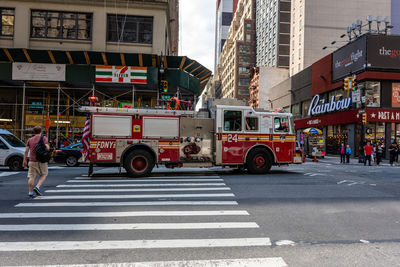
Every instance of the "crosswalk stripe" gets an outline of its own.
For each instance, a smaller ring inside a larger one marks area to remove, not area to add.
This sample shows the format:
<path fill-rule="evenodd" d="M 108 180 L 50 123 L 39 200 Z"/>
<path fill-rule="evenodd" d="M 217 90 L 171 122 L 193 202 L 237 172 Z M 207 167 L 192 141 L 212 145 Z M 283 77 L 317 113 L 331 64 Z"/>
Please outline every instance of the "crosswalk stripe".
<path fill-rule="evenodd" d="M 67 167 L 57 166 L 49 166 L 48 169 L 63 169 Z"/>
<path fill-rule="evenodd" d="M 0 175 L 0 177 L 10 176 L 13 175 L 18 174 L 21 172 L 1 172 Z"/>
<path fill-rule="evenodd" d="M 229 229 L 252 228 L 260 228 L 255 222 L 227 222 L 209 223 L 205 222 L 197 223 L 192 222 L 190 223 L 145 223 L 123 224 L 118 223 L 112 224 L 24 224 L 4 225 L 0 225 L 0 231 L 59 231 L 100 230 L 174 230 L 197 229 Z"/>
<path fill-rule="evenodd" d="M 97 217 L 151 217 L 158 216 L 162 217 L 169 216 L 231 216 L 248 216 L 249 214 L 246 210 L 212 210 L 206 211 L 202 211 L 144 211 L 122 212 L 68 212 L 60 213 L 62 212 L 30 213 L 0 213 L 0 219 L 11 218 L 74 218 Z"/>
<path fill-rule="evenodd" d="M 190 205 L 188 206 L 197 205 L 238 205 L 237 201 L 137 201 L 133 202 L 55 202 L 41 203 L 37 202 L 33 203 L 32 202 L 28 203 L 20 203 L 14 206 L 16 207 L 83 207 L 106 206 L 162 206 L 185 205 Z"/>
<path fill-rule="evenodd" d="M 151 182 L 149 183 L 156 182 L 210 182 L 212 181 L 217 182 L 221 182 L 224 180 L 220 178 L 206 179 L 198 179 L 192 178 L 194 179 L 125 179 L 105 180 L 98 179 L 96 180 L 91 179 L 89 180 L 69 180 L 66 182 L 73 183 L 117 183 L 121 182 L 123 183 L 127 182 L 131 183 L 140 182 Z"/>
<path fill-rule="evenodd" d="M 127 188 L 121 189 L 72 189 L 50 190 L 46 190 L 46 193 L 68 193 L 89 192 L 151 192 L 155 191 L 159 192 L 170 191 L 223 191 L 230 190 L 230 188 L 228 187 L 200 187 L 198 188 L 144 188 L 136 189 L 138 188 L 132 189 Z"/>
<path fill-rule="evenodd" d="M 215 266 L 222 267 L 241 267 L 245 266 L 252 267 L 286 267 L 288 266 L 285 262 L 282 257 L 270 257 L 266 258 L 260 258 L 226 259 L 202 260 L 167 261 L 140 262 L 118 263 L 112 263 L 90 264 L 82 264 L 60 265 L 44 265 L 41 267 L 116 267 L 114 266 L 123 267 L 180 267 L 184 266 L 199 267 Z M 27 267 L 26 265 L 21 267 Z"/>
<path fill-rule="evenodd" d="M 35 199 L 39 200 L 49 200 L 72 199 L 131 199 L 154 198 L 188 198 L 223 197 L 234 197 L 234 193 L 209 193 L 205 194 L 152 194 L 144 195 L 146 194 L 136 195 L 66 195 L 44 196 L 40 196 Z"/>
<path fill-rule="evenodd" d="M 281 257 L 270 257 L 266 258 L 260 258 L 226 259 L 202 260 L 167 261 L 140 262 L 120 263 L 113 263 L 93 264 L 51 265 L 45 265 L 41 267 L 116 267 L 114 266 L 123 267 L 180 267 L 184 266 L 199 267 L 215 266 L 222 267 L 241 267 L 245 266 L 252 267 L 286 267 L 288 266 L 285 262 Z M 21 267 L 27 267 L 26 265 Z"/>
<path fill-rule="evenodd" d="M 107 241 L 103 240 L 99 241 L 56 241 L 34 242 L 0 242 L 0 251 L 6 252 L 7 251 L 49 251 L 84 250 L 93 250 L 116 249 L 140 249 L 163 248 L 183 248 L 228 247 L 239 247 L 262 246 L 271 246 L 271 242 L 269 238 L 228 238 L 224 239 L 178 239 L 156 240 L 129 240 Z"/>
<path fill-rule="evenodd" d="M 76 185 L 72 184 L 62 185 L 58 185 L 55 187 L 69 188 L 73 188 L 94 187 L 157 187 L 178 186 L 226 186 L 226 184 L 224 183 L 167 183 L 165 184 L 84 184 L 86 185 L 78 184 Z"/>
<path fill-rule="evenodd" d="M 216 175 L 202 176 L 198 176 L 195 175 L 191 176 L 160 176 L 148 177 L 145 179 L 146 181 L 154 179 L 191 179 L 195 178 L 197 179 L 202 178 L 206 178 L 210 179 L 214 178 L 221 178 L 220 176 Z M 110 178 L 108 177 L 94 177 L 96 178 L 90 177 L 83 177 L 79 176 L 81 177 L 76 177 L 73 179 L 80 180 L 97 180 L 95 179 L 100 180 L 106 178 Z M 123 178 L 129 180 L 133 180 L 135 181 L 136 179 Z"/>

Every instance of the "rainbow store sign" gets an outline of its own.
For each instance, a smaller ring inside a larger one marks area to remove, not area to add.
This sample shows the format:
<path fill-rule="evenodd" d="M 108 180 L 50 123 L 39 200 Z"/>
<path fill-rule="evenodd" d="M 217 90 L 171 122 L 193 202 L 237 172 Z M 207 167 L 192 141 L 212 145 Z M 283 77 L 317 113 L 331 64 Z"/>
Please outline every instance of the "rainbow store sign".
<path fill-rule="evenodd" d="M 352 102 L 352 101 L 351 97 L 343 99 L 337 100 L 336 102 L 335 97 L 336 96 L 332 96 L 331 101 L 326 103 L 325 99 L 324 98 L 321 102 L 320 99 L 320 95 L 318 94 L 313 97 L 313 98 L 311 102 L 308 114 L 310 116 L 331 112 L 344 110 L 349 108 Z"/>

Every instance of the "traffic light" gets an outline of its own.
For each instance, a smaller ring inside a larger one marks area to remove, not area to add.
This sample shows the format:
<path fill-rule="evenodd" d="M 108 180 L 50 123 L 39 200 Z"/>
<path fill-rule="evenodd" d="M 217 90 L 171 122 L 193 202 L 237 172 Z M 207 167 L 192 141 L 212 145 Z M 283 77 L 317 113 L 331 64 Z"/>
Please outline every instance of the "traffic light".
<path fill-rule="evenodd" d="M 362 123 L 365 125 L 367 122 L 367 114 L 366 113 L 362 113 Z"/>
<path fill-rule="evenodd" d="M 344 91 L 349 91 L 349 77 L 346 77 L 344 80 Z"/>
<path fill-rule="evenodd" d="M 357 84 L 355 79 L 352 79 L 352 89 L 351 87 L 352 91 L 356 91 L 357 89 Z"/>
<path fill-rule="evenodd" d="M 160 83 L 160 89 L 161 93 L 167 93 L 168 91 L 168 81 L 164 80 L 161 80 Z"/>

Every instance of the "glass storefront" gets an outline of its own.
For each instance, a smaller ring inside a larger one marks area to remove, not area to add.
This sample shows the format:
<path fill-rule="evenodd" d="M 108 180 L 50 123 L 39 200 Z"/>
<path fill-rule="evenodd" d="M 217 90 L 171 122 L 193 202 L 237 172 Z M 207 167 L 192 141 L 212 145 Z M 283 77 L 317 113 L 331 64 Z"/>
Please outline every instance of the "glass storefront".
<path fill-rule="evenodd" d="M 326 150 L 327 154 L 339 154 L 339 150 L 342 142 L 346 145 L 348 144 L 348 130 L 347 125 L 330 125 L 326 127 L 327 131 L 326 130 L 327 135 L 326 146 Z"/>
<path fill-rule="evenodd" d="M 392 128 L 391 139 L 391 143 L 395 142 L 394 141 L 398 144 L 400 144 L 400 123 L 392 123 Z"/>

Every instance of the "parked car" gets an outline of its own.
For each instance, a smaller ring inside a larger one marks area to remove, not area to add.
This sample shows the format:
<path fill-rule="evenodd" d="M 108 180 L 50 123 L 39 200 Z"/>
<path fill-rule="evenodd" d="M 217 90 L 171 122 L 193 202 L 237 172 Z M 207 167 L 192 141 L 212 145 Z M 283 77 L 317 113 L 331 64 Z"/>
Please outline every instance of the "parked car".
<path fill-rule="evenodd" d="M 83 153 L 83 147 L 82 143 L 76 143 L 56 150 L 54 151 L 53 158 L 56 163 L 65 163 L 67 166 L 72 167 L 78 166 L 79 164 L 78 160 L 80 159 Z"/>
<path fill-rule="evenodd" d="M 0 129 L 0 166 L 7 166 L 13 171 L 22 170 L 24 169 L 22 165 L 23 161 L 25 148 L 27 146 L 23 142 L 10 132 L 4 129 Z"/>

